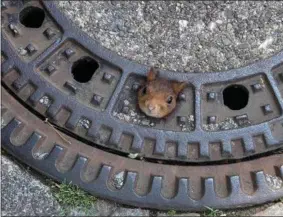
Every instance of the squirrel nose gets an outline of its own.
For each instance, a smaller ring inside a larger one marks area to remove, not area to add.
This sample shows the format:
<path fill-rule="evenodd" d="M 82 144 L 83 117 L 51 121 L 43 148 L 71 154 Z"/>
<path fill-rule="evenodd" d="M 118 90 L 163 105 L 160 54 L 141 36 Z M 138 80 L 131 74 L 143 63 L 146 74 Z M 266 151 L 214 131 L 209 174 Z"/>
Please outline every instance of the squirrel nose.
<path fill-rule="evenodd" d="M 148 107 L 149 110 L 152 111 L 154 110 L 156 106 L 155 106 L 151 104 L 149 104 Z"/>

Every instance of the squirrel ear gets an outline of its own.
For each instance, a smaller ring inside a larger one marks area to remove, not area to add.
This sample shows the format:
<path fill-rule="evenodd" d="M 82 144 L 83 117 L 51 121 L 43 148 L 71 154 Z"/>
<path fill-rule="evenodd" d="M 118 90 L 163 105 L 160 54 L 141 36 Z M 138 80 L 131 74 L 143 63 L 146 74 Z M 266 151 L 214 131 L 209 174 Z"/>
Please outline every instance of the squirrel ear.
<path fill-rule="evenodd" d="M 156 79 L 157 75 L 157 73 L 156 68 L 152 67 L 151 67 L 147 75 L 147 81 L 152 81 Z"/>
<path fill-rule="evenodd" d="M 185 82 L 178 82 L 174 81 L 173 83 L 172 81 L 172 87 L 175 94 L 178 94 L 185 88 L 186 84 Z"/>

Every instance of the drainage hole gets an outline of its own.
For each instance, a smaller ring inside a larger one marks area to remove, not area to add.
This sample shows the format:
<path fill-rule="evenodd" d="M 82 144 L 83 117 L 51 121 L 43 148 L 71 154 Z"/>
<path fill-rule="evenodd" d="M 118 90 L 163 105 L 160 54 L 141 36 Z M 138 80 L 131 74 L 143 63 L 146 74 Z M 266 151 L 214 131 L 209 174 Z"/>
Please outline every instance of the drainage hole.
<path fill-rule="evenodd" d="M 98 68 L 99 66 L 98 62 L 93 59 L 89 57 L 84 57 L 80 59 L 73 63 L 72 70 L 73 77 L 77 82 L 84 83 L 90 81 L 93 75 Z"/>
<path fill-rule="evenodd" d="M 246 87 L 245 87 L 241 85 L 233 85 L 226 87 L 223 92 L 224 105 L 231 109 L 232 110 L 239 110 L 244 108 L 247 106 L 249 98 L 249 93 Z"/>
<path fill-rule="evenodd" d="M 40 28 L 42 25 L 45 18 L 45 14 L 43 9 L 37 7 L 31 6 L 24 8 L 20 13 L 19 17 L 21 24 L 22 24 L 26 27 L 33 28 Z"/>

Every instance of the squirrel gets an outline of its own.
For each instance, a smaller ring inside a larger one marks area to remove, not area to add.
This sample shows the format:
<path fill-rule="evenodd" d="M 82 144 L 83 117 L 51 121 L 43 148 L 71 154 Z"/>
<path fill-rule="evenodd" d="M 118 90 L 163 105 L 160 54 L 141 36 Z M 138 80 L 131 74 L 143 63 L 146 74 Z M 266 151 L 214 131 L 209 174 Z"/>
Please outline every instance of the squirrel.
<path fill-rule="evenodd" d="M 138 103 L 140 110 L 148 116 L 156 118 L 162 118 L 167 116 L 175 109 L 176 105 L 177 98 L 179 93 L 185 88 L 186 84 L 185 82 L 170 81 L 157 76 L 157 72 L 155 68 L 151 67 L 147 75 L 147 79 L 145 83 L 138 91 Z"/>

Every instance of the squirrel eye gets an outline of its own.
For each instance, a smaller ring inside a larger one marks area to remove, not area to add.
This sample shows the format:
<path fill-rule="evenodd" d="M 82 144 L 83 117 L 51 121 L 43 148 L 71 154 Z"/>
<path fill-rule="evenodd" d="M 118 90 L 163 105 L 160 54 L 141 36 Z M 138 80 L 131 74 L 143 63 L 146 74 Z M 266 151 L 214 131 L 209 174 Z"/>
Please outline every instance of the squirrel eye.
<path fill-rule="evenodd" d="M 171 96 L 169 96 L 166 101 L 168 104 L 171 104 L 173 100 L 173 97 Z"/>
<path fill-rule="evenodd" d="M 147 92 L 147 88 L 145 87 L 143 87 L 142 92 L 142 93 L 144 96 Z"/>

